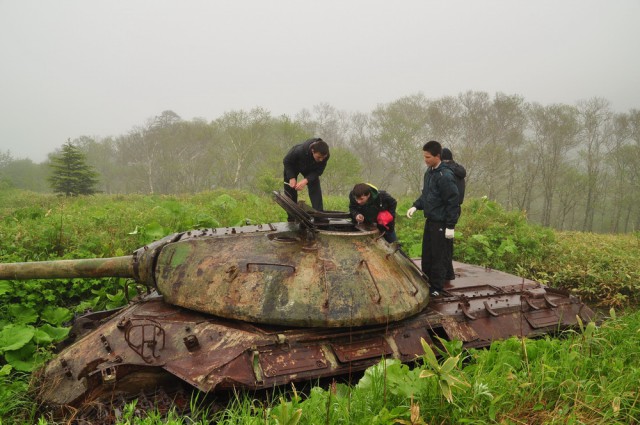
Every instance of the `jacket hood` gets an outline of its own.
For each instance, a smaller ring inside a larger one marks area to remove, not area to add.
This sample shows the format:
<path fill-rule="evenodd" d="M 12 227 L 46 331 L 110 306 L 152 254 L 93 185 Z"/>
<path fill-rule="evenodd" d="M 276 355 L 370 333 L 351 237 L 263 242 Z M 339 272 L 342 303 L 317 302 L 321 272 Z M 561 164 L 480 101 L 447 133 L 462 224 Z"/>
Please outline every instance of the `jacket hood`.
<path fill-rule="evenodd" d="M 453 161 L 445 162 L 443 160 L 442 164 L 443 164 L 453 172 L 456 177 L 461 178 L 465 178 L 466 176 L 466 169 L 461 165 Z"/>
<path fill-rule="evenodd" d="M 366 184 L 371 188 L 370 191 L 370 195 L 371 195 L 367 203 L 377 199 L 379 194 L 379 192 L 377 188 L 371 184 L 367 183 Z"/>

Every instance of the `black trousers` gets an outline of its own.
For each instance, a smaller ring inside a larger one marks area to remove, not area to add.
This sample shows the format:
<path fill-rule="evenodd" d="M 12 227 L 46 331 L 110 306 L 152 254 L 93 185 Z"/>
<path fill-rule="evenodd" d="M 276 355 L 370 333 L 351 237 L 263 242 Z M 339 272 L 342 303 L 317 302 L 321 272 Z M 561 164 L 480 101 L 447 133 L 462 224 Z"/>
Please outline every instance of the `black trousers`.
<path fill-rule="evenodd" d="M 454 239 L 447 239 L 448 246 L 447 257 L 448 255 L 447 262 L 447 266 L 446 277 L 445 275 L 446 280 L 455 280 L 455 274 L 452 262 L 453 251 L 454 247 Z M 458 209 L 458 217 L 460 217 L 461 211 L 461 207 L 459 204 Z"/>
<path fill-rule="evenodd" d="M 445 276 L 446 281 L 447 280 L 454 280 L 455 278 L 455 272 L 453 266 L 452 260 L 453 248 L 453 239 L 446 239 L 448 245 L 447 254 L 447 268 Z"/>
<path fill-rule="evenodd" d="M 307 184 L 307 187 L 309 192 L 309 196 L 313 209 L 319 211 L 323 211 L 323 202 L 322 191 L 320 183 L 320 179 L 316 179 L 316 180 Z M 297 203 L 298 199 L 298 193 L 295 189 L 290 187 L 288 184 L 284 184 L 284 192 L 293 202 Z M 289 219 L 293 219 L 290 216 Z M 285 178 L 286 181 L 286 175 Z"/>
<path fill-rule="evenodd" d="M 443 289 L 447 271 L 450 261 L 449 247 L 452 246 L 445 237 L 445 226 L 444 222 L 437 222 L 426 220 L 423 234 L 421 266 L 422 270 L 428 278 L 431 290 L 442 291 Z"/>

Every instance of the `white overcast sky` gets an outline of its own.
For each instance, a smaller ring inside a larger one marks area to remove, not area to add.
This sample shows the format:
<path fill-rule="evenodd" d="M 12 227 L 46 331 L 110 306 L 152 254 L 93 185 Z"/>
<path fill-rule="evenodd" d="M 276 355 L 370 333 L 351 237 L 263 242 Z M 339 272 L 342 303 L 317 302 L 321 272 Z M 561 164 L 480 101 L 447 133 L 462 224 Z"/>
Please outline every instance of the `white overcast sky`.
<path fill-rule="evenodd" d="M 165 110 L 172 110 L 187 121 L 197 117 L 212 120 L 229 111 L 264 107 L 275 116 L 295 113 L 322 103 L 350 112 L 370 112 L 378 105 L 420 92 L 429 98 L 457 95 L 468 90 L 521 95 L 530 102 L 571 104 L 594 97 L 606 98 L 617 113 L 640 108 L 640 0 L 283 0 L 0 0 L 0 152 L 9 151 L 15 159 L 29 158 L 38 163 L 67 140 L 84 135 L 99 138 L 122 135 Z"/>

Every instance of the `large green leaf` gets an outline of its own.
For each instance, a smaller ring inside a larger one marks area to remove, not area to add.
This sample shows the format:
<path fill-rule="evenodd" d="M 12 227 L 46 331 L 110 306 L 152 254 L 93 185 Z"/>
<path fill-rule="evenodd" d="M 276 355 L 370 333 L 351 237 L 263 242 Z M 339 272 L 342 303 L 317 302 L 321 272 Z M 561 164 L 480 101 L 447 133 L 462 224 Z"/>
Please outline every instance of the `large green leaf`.
<path fill-rule="evenodd" d="M 38 318 L 38 314 L 35 309 L 25 306 L 21 304 L 12 304 L 7 307 L 7 309 L 10 315 L 14 317 L 15 323 L 24 324 L 32 323 L 36 322 Z"/>
<path fill-rule="evenodd" d="M 40 345 L 44 345 L 49 344 L 53 342 L 53 338 L 47 333 L 44 331 L 40 329 L 35 329 L 34 335 L 33 339 L 36 344 Z"/>
<path fill-rule="evenodd" d="M 166 236 L 167 232 L 160 224 L 156 222 L 152 222 L 145 226 L 145 235 L 148 240 L 156 240 Z"/>
<path fill-rule="evenodd" d="M 217 197 L 212 203 L 213 206 L 222 208 L 224 210 L 232 210 L 236 208 L 238 202 L 234 198 L 227 194 L 222 194 Z"/>
<path fill-rule="evenodd" d="M 42 333 L 45 333 L 52 340 L 49 342 L 59 342 L 65 339 L 68 335 L 70 331 L 71 327 L 55 327 L 48 324 L 45 324 L 36 330 Z M 40 337 L 42 335 L 38 333 L 36 334 Z M 36 338 L 36 342 L 40 342 L 37 340 Z M 47 337 L 42 336 L 43 338 Z"/>
<path fill-rule="evenodd" d="M 35 331 L 34 327 L 29 325 L 15 324 L 11 324 L 4 327 L 0 332 L 0 352 L 5 351 L 10 351 L 19 349 L 26 345 L 33 338 Z"/>
<path fill-rule="evenodd" d="M 17 370 L 26 372 L 30 372 L 32 371 L 44 363 L 44 356 L 36 351 L 35 344 L 30 343 L 17 350 L 5 352 L 5 358 L 7 362 Z"/>
<path fill-rule="evenodd" d="M 375 381 L 380 377 L 384 376 L 388 368 L 395 364 L 400 364 L 401 362 L 396 359 L 383 359 L 378 363 L 366 369 L 364 374 L 357 384 L 357 388 L 362 389 L 367 389 L 371 388 L 375 385 Z"/>
<path fill-rule="evenodd" d="M 7 281 L 1 280 L 0 281 L 0 295 L 3 295 L 12 291 L 13 287 L 11 283 Z"/>
<path fill-rule="evenodd" d="M 46 322 L 51 324 L 57 326 L 72 319 L 73 318 L 73 314 L 69 309 L 61 307 L 49 306 L 42 311 L 41 315 L 41 319 Z"/>
<path fill-rule="evenodd" d="M 0 370 L 0 377 L 3 377 L 8 376 L 13 368 L 11 365 L 7 364 L 4 364 Z"/>

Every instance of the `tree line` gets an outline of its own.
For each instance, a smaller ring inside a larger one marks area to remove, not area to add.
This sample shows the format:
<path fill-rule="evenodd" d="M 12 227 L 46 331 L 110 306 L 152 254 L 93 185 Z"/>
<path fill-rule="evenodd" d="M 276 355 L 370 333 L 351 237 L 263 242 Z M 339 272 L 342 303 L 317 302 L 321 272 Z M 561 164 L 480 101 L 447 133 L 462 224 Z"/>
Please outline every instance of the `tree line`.
<path fill-rule="evenodd" d="M 370 182 L 400 197 L 414 198 L 419 194 L 424 170 L 421 148 L 427 140 L 437 140 L 452 150 L 455 160 L 467 168 L 467 192 L 470 197 L 486 196 L 510 209 L 524 210 L 533 222 L 563 230 L 610 232 L 631 232 L 640 229 L 640 110 L 632 109 L 625 113 L 614 112 L 606 98 L 591 98 L 572 105 L 560 104 L 544 105 L 528 102 L 522 96 L 471 91 L 457 95 L 431 99 L 420 93 L 379 105 L 369 113 L 341 111 L 325 103 L 301 111 L 293 117 L 275 116 L 263 108 L 228 112 L 211 121 L 198 118 L 186 121 L 173 111 L 165 111 L 120 136 L 100 138 L 81 136 L 71 142 L 86 155 L 87 162 L 98 172 L 98 190 L 107 193 L 132 193 L 165 194 L 195 192 L 224 188 L 264 192 L 282 189 L 282 158 L 291 146 L 310 137 L 322 137 L 331 146 L 331 159 L 322 178 L 323 192 L 346 196 L 355 182 Z M 40 165 L 25 159 L 14 159 L 9 152 L 0 153 L 0 185 L 49 192 L 50 164 L 61 151 L 55 151 Z"/>

